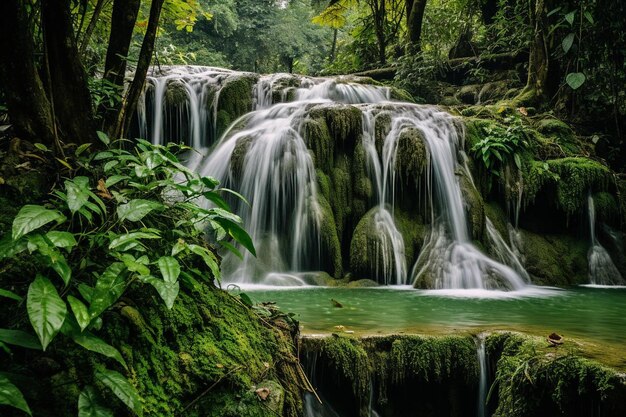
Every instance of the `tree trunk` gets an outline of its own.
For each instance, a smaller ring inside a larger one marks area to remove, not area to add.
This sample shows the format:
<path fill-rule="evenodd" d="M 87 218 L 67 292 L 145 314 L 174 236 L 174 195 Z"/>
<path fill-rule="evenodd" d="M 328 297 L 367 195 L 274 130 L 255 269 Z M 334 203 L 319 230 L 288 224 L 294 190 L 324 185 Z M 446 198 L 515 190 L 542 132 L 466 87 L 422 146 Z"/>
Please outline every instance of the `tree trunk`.
<path fill-rule="evenodd" d="M 141 94 L 154 50 L 154 47 L 159 20 L 164 0 L 153 0 L 151 6 L 147 29 L 143 40 L 138 62 L 133 80 L 123 100 L 122 107 L 118 117 L 117 125 L 114 131 L 114 137 L 121 137 L 127 132 L 131 118 L 134 114 L 140 94 Z"/>
<path fill-rule="evenodd" d="M 386 46 L 387 40 L 384 32 L 386 19 L 385 0 L 371 0 L 370 3 L 374 25 L 375 35 L 377 39 L 379 59 L 381 66 L 386 64 Z"/>
<path fill-rule="evenodd" d="M 81 56 L 84 54 L 97 24 L 100 14 L 107 0 L 98 0 L 94 9 L 92 16 L 85 32 L 81 38 L 80 43 L 80 49 L 79 51 Z"/>
<path fill-rule="evenodd" d="M 119 87 L 120 94 L 123 89 L 127 63 L 127 58 L 134 27 L 136 22 L 141 1 L 139 0 L 115 0 L 113 6 L 110 35 L 105 64 L 104 80 Z M 107 108 L 103 104 L 97 112 L 103 117 L 103 130 L 109 134 L 114 133 L 115 127 L 117 120 L 117 116 L 121 109 L 121 102 L 111 108 Z"/>
<path fill-rule="evenodd" d="M 51 95 L 58 127 L 58 131 L 65 140 L 76 143 L 94 142 L 96 138 L 91 99 L 87 83 L 87 78 L 80 60 L 73 31 L 70 8 L 70 0 L 42 0 L 42 22 L 45 51 L 45 59 L 48 66 L 44 70 L 49 77 L 49 88 Z"/>
<path fill-rule="evenodd" d="M 0 84 L 4 92 L 7 101 L 10 120 L 19 136 L 43 143 L 51 147 L 55 144 L 54 121 L 52 107 L 46 95 L 43 85 L 36 68 L 34 58 L 34 48 L 29 19 L 27 15 L 24 0 L 12 0 L 10 1 L 0 1 L 0 64 Z"/>
<path fill-rule="evenodd" d="M 529 9 L 531 26 L 533 29 L 533 37 L 530 48 L 529 62 L 527 83 L 525 88 L 515 100 L 521 105 L 536 104 L 539 100 L 549 98 L 549 88 L 548 81 L 550 65 L 548 40 L 547 39 L 549 31 L 546 0 L 536 0 L 534 6 Z"/>
<path fill-rule="evenodd" d="M 334 62 L 336 58 L 336 50 L 337 44 L 338 30 L 336 27 L 334 30 L 330 58 L 330 63 L 334 63 Z"/>
<path fill-rule="evenodd" d="M 421 36 L 424 14 L 427 0 L 406 0 L 406 8 L 407 28 L 409 45 L 408 46 L 409 52 L 421 52 Z"/>

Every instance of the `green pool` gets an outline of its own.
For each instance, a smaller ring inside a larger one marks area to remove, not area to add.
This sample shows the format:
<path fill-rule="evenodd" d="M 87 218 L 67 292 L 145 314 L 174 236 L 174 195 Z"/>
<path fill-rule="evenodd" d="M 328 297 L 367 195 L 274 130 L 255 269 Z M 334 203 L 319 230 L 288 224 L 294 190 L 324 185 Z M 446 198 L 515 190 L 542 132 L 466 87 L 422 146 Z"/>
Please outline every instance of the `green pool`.
<path fill-rule="evenodd" d="M 626 351 L 626 288 L 594 288 L 580 287 L 567 290 L 533 287 L 521 292 L 511 293 L 466 290 L 446 291 L 429 291 L 417 290 L 407 287 L 355 288 L 303 287 L 283 289 L 268 287 L 243 287 L 243 291 L 255 302 L 275 302 L 284 312 L 293 312 L 301 324 L 303 334 L 325 334 L 335 332 L 354 332 L 358 334 L 415 333 L 449 333 L 465 331 L 478 332 L 484 330 L 515 330 L 538 334 L 556 332 L 565 336 L 611 344 Z"/>

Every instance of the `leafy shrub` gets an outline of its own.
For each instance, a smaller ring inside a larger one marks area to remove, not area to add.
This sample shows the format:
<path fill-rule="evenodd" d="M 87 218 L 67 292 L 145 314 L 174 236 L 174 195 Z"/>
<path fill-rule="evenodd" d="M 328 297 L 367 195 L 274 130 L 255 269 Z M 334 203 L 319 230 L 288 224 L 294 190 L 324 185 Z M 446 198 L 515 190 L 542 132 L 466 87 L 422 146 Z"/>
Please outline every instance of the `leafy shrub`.
<path fill-rule="evenodd" d="M 66 179 L 61 189 L 54 190 L 49 201 L 41 205 L 25 205 L 19 211 L 12 224 L 12 231 L 0 241 L 0 262 L 7 264 L 25 259 L 34 271 L 23 285 L 16 285 L 10 290 L 0 288 L 0 296 L 20 303 L 19 309 L 24 307 L 35 334 L 21 329 L 0 329 L 0 348 L 10 354 L 10 345 L 45 351 L 60 334 L 86 349 L 112 359 L 124 370 L 127 366 L 120 352 L 94 334 L 103 327 L 102 313 L 113 307 L 131 284 L 153 287 L 168 308 L 172 309 L 181 285 L 193 287 L 197 280 L 220 280 L 219 258 L 206 240 L 210 239 L 241 256 L 232 239 L 255 254 L 250 237 L 240 226 L 241 219 L 233 214 L 221 194 L 230 190 L 218 189 L 218 181 L 209 177 L 202 177 L 184 167 L 175 156 L 177 145 L 159 146 L 140 139 L 131 151 L 120 148 L 124 141 L 117 141 L 107 149 L 86 157 L 81 156 L 89 145 L 83 145 L 76 150 L 76 162 L 86 174 Z M 141 400 L 134 388 L 122 374 L 103 367 L 95 372 L 94 379 L 106 386 L 125 404 L 138 415 L 142 414 Z M 31 414 L 29 408 L 21 393 L 6 376 L 0 376 L 0 404 L 7 404 Z M 78 400 L 79 415 L 113 415 L 105 406 L 96 403 L 94 387 L 85 386 Z M 206 209 L 196 204 L 198 199 L 210 200 L 215 207 Z M 108 145 L 109 139 L 100 132 L 100 138 Z"/>

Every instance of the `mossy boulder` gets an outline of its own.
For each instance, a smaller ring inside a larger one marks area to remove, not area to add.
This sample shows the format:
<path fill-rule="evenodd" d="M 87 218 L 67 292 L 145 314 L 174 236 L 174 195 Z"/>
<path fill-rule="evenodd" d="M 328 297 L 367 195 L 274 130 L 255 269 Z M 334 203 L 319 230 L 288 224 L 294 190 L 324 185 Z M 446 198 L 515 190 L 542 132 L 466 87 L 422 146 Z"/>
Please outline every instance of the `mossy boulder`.
<path fill-rule="evenodd" d="M 400 88 L 394 87 L 390 87 L 390 96 L 391 100 L 398 101 L 402 102 L 415 103 L 415 100 L 411 94 L 410 94 L 405 90 Z"/>
<path fill-rule="evenodd" d="M 50 416 L 75 416 L 78 395 L 85 385 L 93 385 L 116 415 L 127 415 L 127 409 L 112 393 L 93 377 L 94 371 L 105 367 L 123 373 L 136 388 L 142 400 L 143 416 L 275 416 L 277 410 L 286 416 L 298 416 L 301 408 L 298 370 L 287 363 L 296 364 L 292 348 L 294 327 L 289 318 L 270 311 L 263 323 L 252 309 L 245 306 L 234 296 L 203 282 L 183 281 L 178 297 L 171 310 L 166 308 L 156 291 L 146 291 L 145 287 L 130 287 L 124 297 L 103 316 L 104 324 L 98 336 L 118 349 L 129 367 L 126 371 L 118 363 L 98 354 L 84 350 L 67 338 L 59 336 L 44 354 L 34 351 L 25 352 L 24 361 L 29 367 L 20 371 L 28 388 L 23 390 L 35 415 Z M 256 388 L 269 385 L 272 380 L 270 397 L 263 401 L 257 399 Z"/>
<path fill-rule="evenodd" d="M 167 105 L 173 107 L 177 107 L 182 106 L 188 103 L 189 99 L 188 93 L 184 83 L 179 80 L 173 80 L 168 82 L 165 94 L 165 101 Z"/>
<path fill-rule="evenodd" d="M 425 172 L 428 162 L 428 151 L 425 143 L 424 134 L 421 130 L 414 128 L 406 128 L 401 131 L 398 141 L 396 155 L 396 173 L 410 185 L 417 187 L 419 180 Z"/>
<path fill-rule="evenodd" d="M 485 214 L 484 203 L 482 197 L 468 176 L 463 172 L 458 175 L 458 178 L 464 203 L 464 207 L 469 228 L 470 235 L 472 239 L 479 242 L 483 240 L 485 224 Z"/>
<path fill-rule="evenodd" d="M 312 107 L 309 112 L 309 117 L 314 119 L 323 120 L 325 123 L 332 139 L 332 146 L 339 148 L 349 149 L 353 149 L 361 136 L 362 128 L 362 118 L 361 111 L 353 105 L 333 104 L 323 104 Z"/>
<path fill-rule="evenodd" d="M 598 415 L 616 417 L 626 414 L 626 404 L 623 399 L 626 394 L 626 380 L 623 374 L 573 353 L 573 347 L 568 348 L 564 346 L 557 348 L 552 347 L 543 339 L 511 333 L 496 333 L 488 336 L 485 341 L 487 355 L 495 366 L 495 379 L 490 404 L 494 417 L 523 417 L 527 416 L 550 417 L 558 415 L 579 416 Z"/>
<path fill-rule="evenodd" d="M 216 128 L 218 138 L 230 125 L 230 124 L 243 115 L 251 111 L 253 107 L 253 88 L 259 76 L 255 74 L 241 74 L 236 76 L 230 76 L 225 82 L 218 94 Z"/>
<path fill-rule="evenodd" d="M 400 241 L 400 247 L 405 251 L 406 246 L 403 235 L 396 229 L 389 229 L 389 220 L 393 221 L 391 215 L 388 210 L 374 207 L 364 215 L 358 223 L 352 235 L 350 246 L 350 269 L 355 279 L 368 278 L 381 283 L 395 283 L 395 277 L 398 272 L 395 256 L 405 257 L 406 252 L 400 254 L 393 252 L 393 241 Z M 410 229 L 409 222 L 405 221 L 406 234 L 412 238 L 411 245 L 411 255 L 413 256 L 418 237 L 414 237 L 414 232 Z M 406 264 L 401 265 L 406 273 L 407 268 Z"/>
<path fill-rule="evenodd" d="M 318 195 L 317 201 L 319 215 L 318 215 L 320 239 L 322 246 L 322 254 L 321 259 L 322 265 L 322 269 L 329 273 L 336 278 L 341 278 L 343 273 L 343 264 L 341 246 L 338 236 L 339 234 L 335 220 L 335 216 L 331 207 L 326 198 L 322 195 Z"/>
<path fill-rule="evenodd" d="M 520 229 L 522 246 L 520 249 L 525 259 L 525 268 L 530 275 L 534 284 L 543 285 L 562 286 L 588 283 L 588 274 L 587 253 L 590 242 L 586 239 L 579 239 L 566 235 L 541 235 Z"/>

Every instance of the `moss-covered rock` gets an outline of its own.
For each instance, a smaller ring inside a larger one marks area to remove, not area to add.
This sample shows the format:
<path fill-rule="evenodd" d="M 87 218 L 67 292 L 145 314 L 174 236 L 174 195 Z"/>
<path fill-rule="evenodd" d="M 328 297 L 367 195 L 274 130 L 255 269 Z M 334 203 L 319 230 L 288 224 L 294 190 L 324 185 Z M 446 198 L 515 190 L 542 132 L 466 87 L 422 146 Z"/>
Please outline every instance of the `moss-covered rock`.
<path fill-rule="evenodd" d="M 490 334 L 486 339 L 486 349 L 488 355 L 496 365 L 495 380 L 492 390 L 497 401 L 493 416 L 519 417 L 526 416 L 552 417 L 556 415 L 579 416 L 601 415 L 606 416 L 620 416 L 626 414 L 626 404 L 623 400 L 626 393 L 626 382 L 624 375 L 574 354 L 571 349 L 564 346 L 557 348 L 552 347 L 543 340 L 511 333 Z"/>
<path fill-rule="evenodd" d="M 353 105 L 331 104 L 333 105 L 324 104 L 313 107 L 309 112 L 309 117 L 320 120 L 324 120 L 333 141 L 333 146 L 346 149 L 353 149 L 360 138 L 362 130 L 362 118 L 361 111 Z"/>
<path fill-rule="evenodd" d="M 105 366 L 125 374 L 137 389 L 142 400 L 144 416 L 275 416 L 277 411 L 284 410 L 282 415 L 297 416 L 301 408 L 298 372 L 296 368 L 291 334 L 282 330 L 291 328 L 280 314 L 270 313 L 273 317 L 262 322 L 252 310 L 227 293 L 204 283 L 181 285 L 181 291 L 171 311 L 165 307 L 156 291 L 146 291 L 144 287 L 131 288 L 112 310 L 105 313 L 103 330 L 98 335 L 119 350 L 128 365 L 128 371 L 103 356 L 86 351 L 67 339 L 60 339 L 47 350 L 46 356 L 59 364 L 50 375 L 41 375 L 43 367 L 31 368 L 29 376 L 35 379 L 27 391 L 31 407 L 36 415 L 47 416 L 75 415 L 77 396 L 85 385 L 93 384 L 102 395 L 106 404 L 116 410 L 115 415 L 126 415 L 126 409 L 113 394 L 92 377 L 94 371 Z M 258 400 L 255 390 L 269 384 L 268 380 L 272 380 L 269 398 L 263 401 Z"/>
<path fill-rule="evenodd" d="M 464 201 L 466 217 L 468 222 L 470 235 L 472 239 L 479 242 L 483 240 L 485 224 L 485 216 L 484 203 L 482 197 L 465 173 L 461 173 L 458 177 L 462 195 Z"/>
<path fill-rule="evenodd" d="M 588 276 L 587 252 L 589 245 L 589 241 L 585 239 L 577 239 L 568 235 L 541 235 L 520 229 L 522 247 L 520 248 L 525 258 L 525 268 L 532 278 L 533 284 L 544 285 L 571 285 L 588 283 Z"/>
<path fill-rule="evenodd" d="M 182 106 L 189 102 L 189 98 L 188 93 L 186 88 L 182 81 L 178 80 L 173 80 L 168 82 L 165 94 L 165 101 L 168 106 L 175 107 Z"/>
<path fill-rule="evenodd" d="M 428 151 L 426 146 L 423 132 L 415 128 L 407 128 L 402 130 L 398 139 L 396 155 L 396 173 L 408 183 L 416 187 L 428 164 Z"/>
<path fill-rule="evenodd" d="M 216 128 L 218 137 L 229 127 L 231 123 L 246 113 L 251 111 L 253 106 L 253 88 L 259 76 L 255 74 L 240 74 L 242 75 L 232 76 L 227 79 L 218 94 Z"/>
<path fill-rule="evenodd" d="M 410 94 L 405 90 L 400 88 L 394 87 L 390 87 L 390 98 L 395 101 L 414 103 L 415 101 L 411 94 Z"/>
<path fill-rule="evenodd" d="M 329 203 L 323 195 L 318 195 L 318 205 L 320 213 L 319 220 L 320 232 L 320 240 L 322 244 L 322 255 L 321 259 L 322 267 L 325 271 L 329 272 L 333 277 L 340 278 L 343 273 L 343 266 L 341 246 L 338 236 L 338 229 L 335 220 L 335 216 Z"/>

